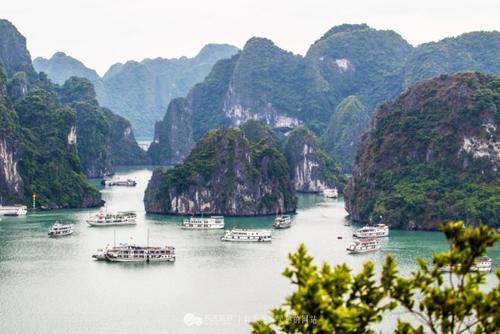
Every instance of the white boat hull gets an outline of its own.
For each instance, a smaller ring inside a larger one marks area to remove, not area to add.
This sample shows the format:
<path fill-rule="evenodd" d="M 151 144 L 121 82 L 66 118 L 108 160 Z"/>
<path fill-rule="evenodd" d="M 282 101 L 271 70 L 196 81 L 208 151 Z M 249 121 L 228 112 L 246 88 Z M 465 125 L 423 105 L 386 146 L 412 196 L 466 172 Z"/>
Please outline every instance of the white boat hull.
<path fill-rule="evenodd" d="M 291 227 L 291 224 L 286 224 L 288 225 L 274 225 L 272 226 L 276 229 L 286 229 Z"/>
<path fill-rule="evenodd" d="M 150 262 L 175 262 L 175 257 L 154 258 L 149 258 L 149 259 L 145 257 L 143 258 L 124 258 L 106 257 L 106 261 L 107 260 L 111 262 L 125 262 L 129 263 L 134 262 L 141 263 Z"/>
<path fill-rule="evenodd" d="M 364 253 L 375 252 L 380 250 L 380 247 L 372 249 L 347 249 L 347 251 L 351 254 L 359 254 Z"/>
<path fill-rule="evenodd" d="M 241 239 L 230 238 L 222 237 L 221 239 L 222 241 L 235 242 L 271 242 L 271 239 L 269 238 L 257 238 L 253 239 L 248 238 L 244 239 L 240 238 Z"/>
<path fill-rule="evenodd" d="M 386 233 L 381 232 L 379 233 L 353 233 L 353 237 L 358 238 L 380 238 L 387 237 L 389 236 L 388 232 Z"/>
<path fill-rule="evenodd" d="M 48 233 L 48 236 L 52 238 L 62 237 L 72 235 L 73 233 L 73 231 L 68 232 L 62 233 L 60 234 Z"/>
<path fill-rule="evenodd" d="M 23 216 L 27 214 L 27 207 L 23 206 L 0 206 L 0 216 Z"/>
<path fill-rule="evenodd" d="M 122 222 L 99 222 L 87 221 L 87 225 L 88 224 L 91 226 L 101 227 L 106 226 L 114 226 L 131 225 L 136 225 L 136 222 L 134 221 Z"/>

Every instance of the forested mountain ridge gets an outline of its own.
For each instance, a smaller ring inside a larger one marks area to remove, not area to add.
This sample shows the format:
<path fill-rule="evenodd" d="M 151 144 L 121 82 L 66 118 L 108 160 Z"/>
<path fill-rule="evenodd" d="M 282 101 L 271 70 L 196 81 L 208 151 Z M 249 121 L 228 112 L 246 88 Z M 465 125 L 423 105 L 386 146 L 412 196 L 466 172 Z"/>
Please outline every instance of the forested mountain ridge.
<path fill-rule="evenodd" d="M 237 52 L 238 48 L 225 44 L 206 44 L 194 58 L 183 57 L 175 59 L 158 58 L 152 59 L 145 59 L 140 62 L 132 61 L 112 65 L 102 78 L 93 70 L 87 67 L 80 61 L 62 52 L 57 52 L 49 59 L 38 57 L 32 62 L 37 72 L 45 72 L 54 83 L 62 84 L 72 76 L 82 77 L 91 81 L 95 88 L 99 104 L 116 112 L 130 121 L 138 137 L 149 138 L 153 137 L 154 123 L 161 119 L 170 100 L 177 97 L 184 96 L 194 84 L 201 82 L 210 71 L 214 63 L 219 59 L 228 58 Z"/>
<path fill-rule="evenodd" d="M 290 129 L 303 124 L 321 138 L 325 149 L 347 171 L 351 171 L 352 161 L 361 135 L 367 129 L 372 110 L 383 101 L 392 99 L 404 90 L 408 82 L 458 70 L 477 70 L 500 75 L 498 66 L 500 55 L 500 32 L 483 32 L 471 33 L 429 44 L 413 47 L 395 32 L 370 28 L 364 24 L 335 26 L 312 45 L 304 57 L 283 50 L 266 38 L 253 38 L 248 41 L 242 51 L 230 59 L 219 61 L 204 81 L 191 89 L 184 102 L 176 101 L 167 111 L 163 121 L 157 123 L 154 150 L 150 151 L 153 161 L 180 162 L 189 152 L 194 142 L 210 129 L 222 125 L 239 125 L 250 119 L 259 119 L 274 128 Z M 181 143 L 161 134 L 181 134 L 184 139 Z M 444 64 L 434 62 L 443 54 L 458 54 L 458 58 L 444 57 Z M 478 41 L 482 51 L 473 51 L 474 40 Z"/>

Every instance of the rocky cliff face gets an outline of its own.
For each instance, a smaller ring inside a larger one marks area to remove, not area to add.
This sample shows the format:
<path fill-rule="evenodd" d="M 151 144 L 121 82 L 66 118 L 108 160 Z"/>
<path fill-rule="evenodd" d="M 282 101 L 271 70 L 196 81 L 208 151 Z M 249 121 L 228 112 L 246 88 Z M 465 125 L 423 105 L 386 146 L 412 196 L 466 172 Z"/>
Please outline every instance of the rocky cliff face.
<path fill-rule="evenodd" d="M 76 142 L 81 165 L 83 171 L 86 176 L 90 178 L 99 178 L 105 175 L 112 173 L 113 169 L 111 154 L 111 125 L 104 111 L 100 108 L 95 96 L 93 85 L 87 80 L 82 78 L 70 77 L 61 88 L 60 94 L 64 103 L 76 111 L 77 118 L 76 133 Z"/>
<path fill-rule="evenodd" d="M 14 201 L 18 201 L 23 198 L 24 186 L 23 181 L 19 171 L 19 162 L 21 155 L 21 151 L 19 142 L 20 136 L 17 116 L 10 103 L 7 94 L 6 78 L 3 72 L 2 66 L 0 64 L 0 204 L 2 204 Z"/>
<path fill-rule="evenodd" d="M 355 161 L 352 178 L 349 182 L 346 192 L 346 209 L 354 220 L 365 222 L 369 220 L 386 222 L 394 227 L 418 229 L 435 228 L 438 223 L 454 219 L 462 219 L 472 224 L 483 223 L 499 227 L 500 207 L 497 200 L 500 195 L 500 178 L 498 172 L 500 165 L 500 144 L 498 140 L 500 125 L 500 78 L 469 72 L 455 74 L 417 83 L 392 103 L 384 104 L 376 111 L 369 130 L 362 140 Z"/>
<path fill-rule="evenodd" d="M 141 165 L 150 164 L 150 161 L 145 151 L 144 151 L 138 146 L 131 123 L 129 121 L 106 108 L 102 108 L 103 111 L 106 117 L 109 121 L 111 125 L 110 148 L 112 164 L 114 166 L 120 166 Z"/>
<path fill-rule="evenodd" d="M 197 83 L 202 81 L 212 68 L 216 61 L 230 57 L 238 52 L 238 48 L 225 44 L 208 44 L 193 58 L 182 57 L 178 59 L 167 59 L 163 58 L 147 59 L 140 62 L 134 61 L 113 65 L 102 78 L 93 70 L 88 68 L 81 62 L 61 52 L 56 53 L 51 59 L 38 58 L 34 60 L 34 65 L 37 71 L 47 73 L 50 79 L 58 84 L 62 84 L 72 76 L 82 77 L 91 81 L 94 85 L 99 103 L 131 121 L 134 131 L 141 137 L 149 138 L 153 137 L 154 124 L 161 119 L 170 100 L 177 97 L 186 96 L 190 88 Z"/>
<path fill-rule="evenodd" d="M 62 102 L 76 111 L 77 115 L 76 142 L 82 168 L 86 176 L 90 178 L 99 178 L 112 173 L 115 165 L 136 165 L 145 164 L 149 161 L 145 153 L 138 147 L 130 124 L 127 120 L 100 106 L 96 99 L 96 94 L 91 82 L 83 78 L 71 77 L 59 88 L 59 95 Z"/>
<path fill-rule="evenodd" d="M 192 116 L 188 107 L 188 101 L 182 98 L 178 98 L 171 101 L 164 119 L 156 124 L 155 129 L 155 135 L 154 142 L 150 145 L 149 153 L 153 163 L 159 165 L 167 165 L 174 164 L 185 158 L 189 153 L 193 145 L 192 122 Z M 160 141 L 163 145 L 159 145 Z"/>
<path fill-rule="evenodd" d="M 236 128 L 227 128 L 209 131 L 196 145 L 183 164 L 166 171 L 156 170 L 148 185 L 144 201 L 147 212 L 158 213 L 187 214 L 216 214 L 244 216 L 276 214 L 278 212 L 294 212 L 297 204 L 293 186 L 289 179 L 288 169 L 286 161 L 282 154 L 275 148 L 264 144 L 254 145 L 245 137 L 244 132 Z"/>
<path fill-rule="evenodd" d="M 306 57 L 314 69 L 328 85 L 328 90 L 327 94 L 330 100 L 334 101 L 334 108 L 347 96 L 355 95 L 370 111 L 383 101 L 395 97 L 401 92 L 404 73 L 404 64 L 414 48 L 394 31 L 384 30 L 378 30 L 371 28 L 365 24 L 345 24 L 332 28 L 311 46 L 307 53 Z"/>
<path fill-rule="evenodd" d="M 196 140 L 200 138 L 208 131 L 219 126 L 229 124 L 229 119 L 221 112 L 224 105 L 224 95 L 228 88 L 230 77 L 239 56 L 237 55 L 229 59 L 220 60 L 214 65 L 213 69 L 204 81 L 194 86 L 189 93 L 186 98 L 179 98 L 173 101 L 169 107 L 163 121 L 157 123 L 155 129 L 155 142 L 151 147 L 148 153 L 153 161 L 161 164 L 179 163 L 189 154 Z"/>
<path fill-rule="evenodd" d="M 7 20 L 0 19 L 0 58 L 7 76 L 9 78 L 17 72 L 23 72 L 30 76 L 35 74 L 31 64 L 31 57 L 26 46 L 26 39 L 19 32 L 14 25 Z"/>
<path fill-rule="evenodd" d="M 327 188 L 338 187 L 342 190 L 344 181 L 340 175 L 340 170 L 321 148 L 319 141 L 315 135 L 306 128 L 302 126 L 294 129 L 288 136 L 285 149 L 285 155 L 288 162 L 295 189 L 299 192 L 320 192 Z"/>
<path fill-rule="evenodd" d="M 8 21 L 0 20 L 0 192 L 2 204 L 27 203 L 31 201 L 31 194 L 36 193 L 38 197 L 38 205 L 48 208 L 85 207 L 102 205 L 99 192 L 87 183 L 81 170 L 75 142 L 76 132 L 76 111 L 62 105 L 59 100 L 57 87 L 43 76 L 38 76 L 31 66 L 31 61 L 24 38 Z"/>

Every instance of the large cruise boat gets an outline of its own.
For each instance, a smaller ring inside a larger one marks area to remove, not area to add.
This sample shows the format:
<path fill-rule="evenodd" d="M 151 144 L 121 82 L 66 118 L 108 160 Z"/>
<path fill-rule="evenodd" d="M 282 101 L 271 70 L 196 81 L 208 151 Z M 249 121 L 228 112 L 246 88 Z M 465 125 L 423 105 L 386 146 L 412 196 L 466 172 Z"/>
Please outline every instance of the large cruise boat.
<path fill-rule="evenodd" d="M 101 249 L 96 252 L 92 257 L 97 260 L 105 260 L 111 262 L 175 262 L 175 248 L 170 246 L 161 247 L 157 246 L 141 246 L 129 244 L 121 244 L 118 246 L 114 246 L 103 250 Z"/>
<path fill-rule="evenodd" d="M 221 239 L 222 241 L 245 242 L 270 242 L 272 235 L 270 230 L 257 230 L 237 229 L 233 229 L 225 232 Z"/>
<path fill-rule="evenodd" d="M 292 223 L 291 216 L 289 215 L 281 215 L 276 217 L 274 223 L 273 222 L 273 227 L 276 229 L 285 229 L 291 227 L 291 221 Z"/>
<path fill-rule="evenodd" d="M 60 237 L 70 235 L 73 233 L 73 225 L 69 224 L 65 224 L 55 223 L 48 231 L 48 236 L 51 237 Z"/>
<path fill-rule="evenodd" d="M 192 217 L 188 219 L 184 219 L 181 228 L 186 229 L 223 229 L 225 225 L 223 216 L 212 216 L 210 217 Z"/>
<path fill-rule="evenodd" d="M 131 211 L 123 212 L 118 212 L 115 214 L 111 213 L 107 213 L 102 210 L 93 217 L 88 219 L 86 222 L 92 226 L 111 226 L 128 225 L 132 225 L 136 224 L 135 219 L 136 221 L 136 213 Z"/>
<path fill-rule="evenodd" d="M 380 250 L 381 246 L 377 241 L 376 239 L 356 239 L 347 247 L 347 251 L 352 254 L 361 253 L 372 252 Z"/>
<path fill-rule="evenodd" d="M 389 228 L 387 225 L 383 224 L 376 224 L 378 225 L 370 226 L 365 226 L 359 229 L 353 233 L 353 236 L 357 238 L 372 238 L 387 237 L 389 234 Z"/>
<path fill-rule="evenodd" d="M 23 205 L 4 206 L 0 205 L 0 216 L 17 216 L 26 215 L 27 213 L 27 207 Z"/>
<path fill-rule="evenodd" d="M 323 190 L 323 196 L 327 198 L 337 198 L 338 196 L 338 192 L 337 188 L 328 188 Z"/>

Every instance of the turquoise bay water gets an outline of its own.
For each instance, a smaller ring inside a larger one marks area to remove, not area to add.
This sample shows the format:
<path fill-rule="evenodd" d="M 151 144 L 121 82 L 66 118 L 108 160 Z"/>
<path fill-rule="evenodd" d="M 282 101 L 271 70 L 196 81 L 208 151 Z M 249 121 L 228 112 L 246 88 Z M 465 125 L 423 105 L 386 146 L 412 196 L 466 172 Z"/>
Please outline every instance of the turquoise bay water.
<path fill-rule="evenodd" d="M 108 188 L 102 190 L 108 211 L 125 210 L 136 210 L 138 214 L 138 225 L 113 228 L 90 228 L 84 220 L 98 210 L 68 210 L 36 213 L 25 217 L 5 217 L 0 223 L 0 333 L 250 333 L 249 321 L 266 317 L 269 309 L 279 305 L 292 290 L 287 280 L 280 275 L 287 263 L 287 254 L 295 250 L 300 243 L 304 242 L 318 263 L 325 260 L 333 264 L 346 262 L 357 271 L 365 260 L 371 259 L 380 267 L 387 252 L 394 254 L 403 273 L 408 273 L 415 269 L 415 257 L 430 258 L 433 251 L 445 250 L 447 246 L 441 233 L 433 232 L 391 231 L 391 237 L 383 242 L 384 246 L 381 252 L 356 256 L 348 255 L 345 250 L 355 227 L 344 226 L 346 214 L 342 200 L 332 200 L 313 195 L 300 195 L 298 213 L 294 216 L 292 229 L 273 231 L 273 242 L 266 244 L 220 242 L 221 231 L 186 231 L 179 228 L 181 217 L 145 214 L 142 199 L 151 170 L 147 168 L 120 169 L 118 176 L 136 179 L 139 185 L 134 188 Z M 151 245 L 171 245 L 176 247 L 177 259 L 176 263 L 150 264 L 132 264 L 95 262 L 90 258 L 96 249 L 113 243 L 113 230 L 118 242 L 146 243 L 148 229 Z M 274 217 L 226 218 L 226 227 L 270 228 Z M 69 237 L 54 239 L 47 238 L 47 230 L 57 219 L 75 224 L 75 233 Z M 489 252 L 497 266 L 500 261 L 500 246 Z M 388 315 L 380 329 L 387 330 L 396 315 Z M 488 286 L 495 283 L 494 275 L 488 275 Z"/>

